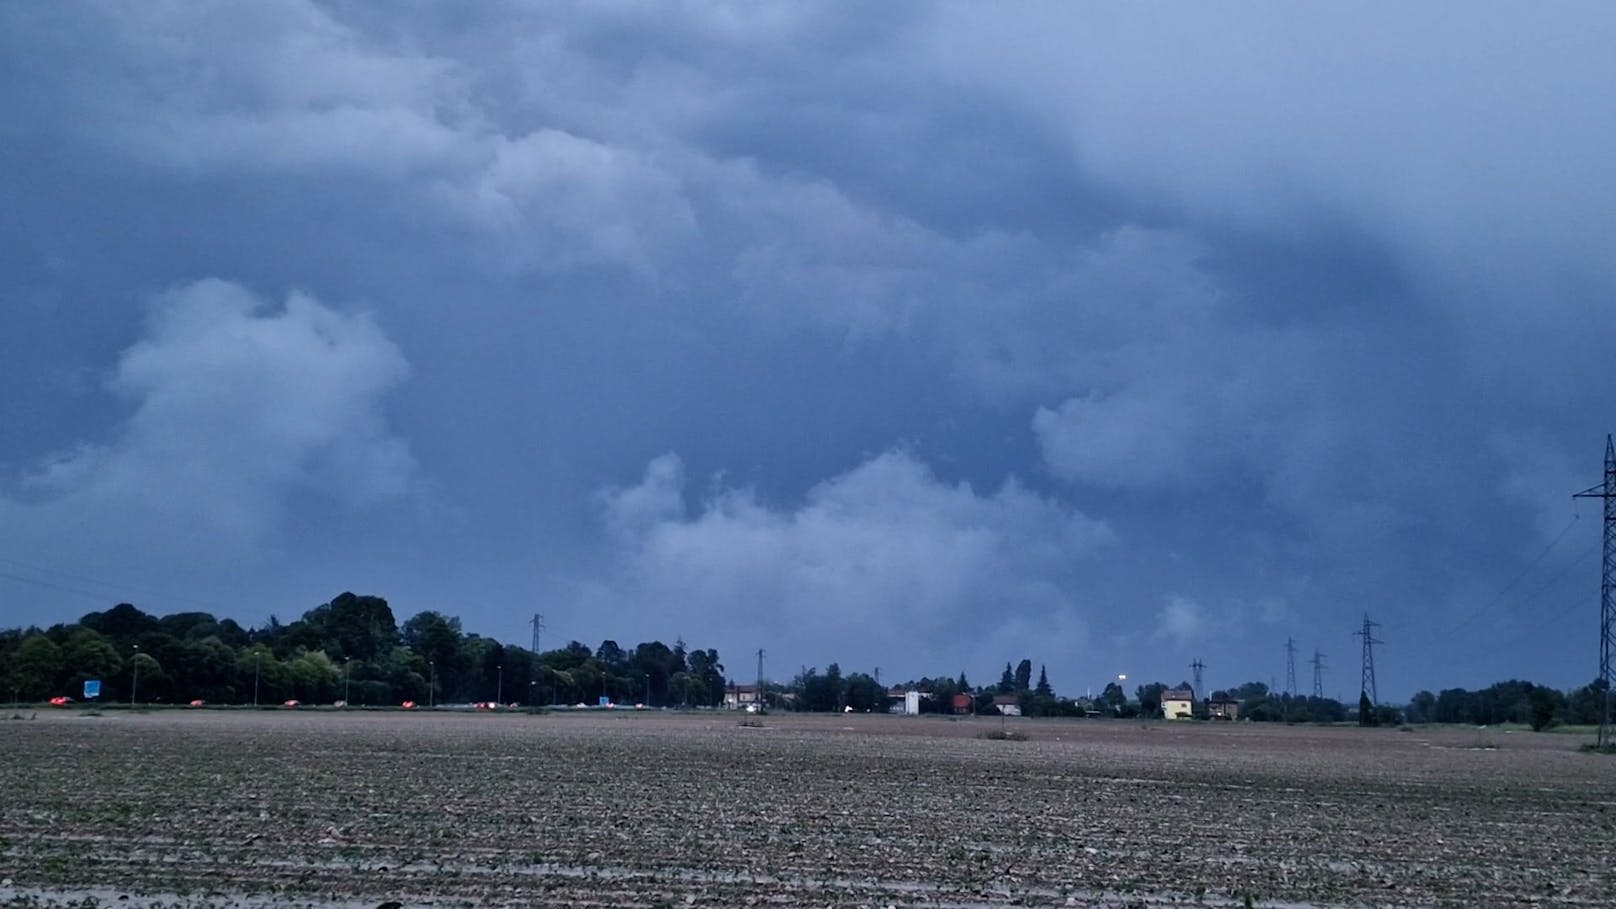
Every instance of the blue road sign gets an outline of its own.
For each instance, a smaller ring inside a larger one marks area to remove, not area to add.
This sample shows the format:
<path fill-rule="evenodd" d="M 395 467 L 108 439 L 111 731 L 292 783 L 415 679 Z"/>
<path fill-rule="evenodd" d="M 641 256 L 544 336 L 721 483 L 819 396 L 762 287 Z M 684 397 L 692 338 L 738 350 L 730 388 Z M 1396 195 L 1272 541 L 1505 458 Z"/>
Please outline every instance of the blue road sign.
<path fill-rule="evenodd" d="M 101 690 L 101 684 L 100 680 L 85 680 L 83 684 L 83 695 L 85 699 L 93 699 L 99 697 Z"/>

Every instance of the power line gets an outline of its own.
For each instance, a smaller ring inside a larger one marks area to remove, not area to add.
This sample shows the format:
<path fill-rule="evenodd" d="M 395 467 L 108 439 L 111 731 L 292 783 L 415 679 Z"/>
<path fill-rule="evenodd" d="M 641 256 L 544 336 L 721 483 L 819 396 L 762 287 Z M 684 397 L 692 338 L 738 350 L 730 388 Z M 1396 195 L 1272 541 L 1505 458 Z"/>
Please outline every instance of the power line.
<path fill-rule="evenodd" d="M 1580 520 L 1580 515 L 1574 513 L 1566 525 L 1534 559 L 1504 585 L 1487 603 L 1455 622 L 1450 628 L 1450 632 L 1455 632 L 1489 612 L 1503 601 L 1506 594 L 1512 589 L 1542 562 L 1558 545 Z"/>
<path fill-rule="evenodd" d="M 1379 627 L 1379 623 L 1371 621 L 1366 612 L 1363 621 L 1362 629 L 1353 635 L 1362 637 L 1361 685 L 1361 695 L 1367 696 L 1371 704 L 1378 704 L 1373 652 L 1373 646 L 1384 642 L 1373 638 L 1373 629 Z"/>
<path fill-rule="evenodd" d="M 224 607 L 216 603 L 138 587 L 132 585 L 101 580 L 75 572 L 35 565 L 12 558 L 0 556 L 0 563 L 37 574 L 63 579 L 71 583 L 105 588 L 107 592 L 102 593 L 64 585 L 55 581 L 46 581 L 0 571 L 0 577 L 100 599 L 128 599 L 131 594 L 178 603 L 183 603 L 215 611 L 223 611 Z"/>
<path fill-rule="evenodd" d="M 1600 550 L 1600 544 L 1596 543 L 1582 551 L 1562 566 L 1550 577 L 1532 590 L 1509 602 L 1505 619 L 1514 619 L 1522 609 L 1556 588 L 1574 576 L 1575 571 Z M 1444 633 L 1406 637 L 1407 647 L 1414 649 L 1443 647 L 1451 650 L 1454 646 L 1454 634 Z M 1532 629 L 1515 634 L 1530 633 L 1541 625 L 1534 616 Z M 1490 630 L 1496 631 L 1499 625 L 1485 626 Z"/>
<path fill-rule="evenodd" d="M 1562 567 L 1550 580 L 1522 598 L 1506 599 L 1506 595 L 1539 566 L 1550 553 L 1564 540 L 1570 529 L 1578 523 L 1579 517 L 1574 515 L 1572 519 L 1548 545 L 1524 568 L 1515 575 L 1484 604 L 1439 630 L 1403 637 L 1409 647 L 1417 649 L 1425 646 L 1450 645 L 1458 634 L 1473 626 L 1476 621 L 1501 606 L 1511 607 L 1506 611 L 1514 612 L 1562 579 L 1577 565 L 1600 549 L 1597 543 L 1581 552 Z"/>
<path fill-rule="evenodd" d="M 1294 697 L 1296 692 L 1295 657 L 1295 644 L 1293 638 L 1288 637 L 1285 645 L 1286 653 L 1286 686 L 1285 693 L 1287 698 Z"/>
<path fill-rule="evenodd" d="M 1508 640 L 1485 649 L 1472 651 L 1462 658 L 1466 661 L 1458 665 L 1469 665 L 1479 660 L 1506 651 L 1518 650 L 1523 641 L 1535 640 L 1532 635 L 1554 628 L 1584 603 L 1583 593 L 1569 598 L 1563 607 L 1536 620 L 1528 631 L 1511 636 Z"/>
<path fill-rule="evenodd" d="M 85 597 L 105 603 L 109 596 L 104 593 L 85 590 L 39 579 L 26 577 L 0 571 L 0 578 L 37 586 Z"/>
<path fill-rule="evenodd" d="M 1616 641 L 1616 597 L 1616 444 L 1607 433 L 1603 483 L 1575 494 L 1573 498 L 1598 498 L 1603 500 L 1603 555 L 1601 591 L 1601 612 L 1599 646 L 1599 679 L 1603 684 L 1601 717 L 1596 746 L 1603 748 L 1609 745 L 1612 721 L 1612 651 Z"/>

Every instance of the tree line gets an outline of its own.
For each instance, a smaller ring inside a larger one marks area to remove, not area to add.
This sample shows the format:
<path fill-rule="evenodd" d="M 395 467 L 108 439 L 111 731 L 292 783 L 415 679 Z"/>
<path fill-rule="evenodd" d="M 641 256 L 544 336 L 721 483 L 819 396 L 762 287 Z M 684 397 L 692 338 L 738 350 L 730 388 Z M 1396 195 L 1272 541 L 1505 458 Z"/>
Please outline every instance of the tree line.
<path fill-rule="evenodd" d="M 433 611 L 420 612 L 399 625 L 385 598 L 344 593 L 285 625 L 272 616 L 265 626 L 251 629 L 201 611 L 153 616 L 128 603 L 85 615 L 76 623 L 0 631 L 0 684 L 13 700 L 40 701 L 56 696 L 79 697 L 87 680 L 101 682 L 101 700 L 152 703 L 278 704 L 287 701 L 368 705 L 496 702 L 528 705 L 596 703 L 601 699 L 658 706 L 713 706 L 722 702 L 726 681 L 717 651 L 648 641 L 628 650 L 609 639 L 594 650 L 576 641 L 542 654 L 463 631 L 459 619 Z"/>
<path fill-rule="evenodd" d="M 462 631 L 460 620 L 435 611 L 420 612 L 399 625 L 385 598 L 344 593 L 285 625 L 272 615 L 264 627 L 248 628 L 202 611 L 153 616 L 127 602 L 50 628 L 0 630 L 0 696 L 29 701 L 81 694 L 85 680 L 100 681 L 102 701 L 238 704 L 297 702 L 378 705 L 490 702 L 527 705 L 619 703 L 664 707 L 715 707 L 738 685 L 727 674 L 717 651 L 651 641 L 627 649 L 610 639 L 592 649 L 578 641 L 541 653 Z M 1041 665 L 1035 682 L 1030 658 L 1013 665 L 1007 661 L 997 685 L 973 686 L 964 673 L 911 679 L 889 688 L 871 673 L 805 667 L 788 683 L 766 683 L 760 697 L 767 707 L 814 712 L 884 712 L 894 703 L 890 691 L 922 691 L 921 712 L 985 714 L 1013 705 L 1022 716 L 1159 716 L 1166 685 L 1158 681 L 1137 686 L 1131 696 L 1115 681 L 1094 697 L 1062 697 L 1054 691 Z M 1419 692 L 1403 707 L 1370 704 L 1365 696 L 1354 709 L 1334 699 L 1275 692 L 1259 681 L 1195 696 L 1194 716 L 1206 718 L 1211 700 L 1233 701 L 1242 720 L 1389 725 L 1400 723 L 1524 724 L 1540 729 L 1560 724 L 1597 724 L 1605 688 L 1598 681 L 1569 692 L 1514 679 L 1475 692 L 1459 688 Z"/>

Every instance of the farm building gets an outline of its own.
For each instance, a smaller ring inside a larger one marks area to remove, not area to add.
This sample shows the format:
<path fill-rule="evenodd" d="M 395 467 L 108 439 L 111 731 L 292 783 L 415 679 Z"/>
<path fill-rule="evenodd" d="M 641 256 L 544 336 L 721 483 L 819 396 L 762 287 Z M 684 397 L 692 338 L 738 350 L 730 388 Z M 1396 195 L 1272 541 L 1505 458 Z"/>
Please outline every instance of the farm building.
<path fill-rule="evenodd" d="M 1231 720 L 1238 719 L 1240 702 L 1223 694 L 1213 696 L 1209 703 L 1210 716 L 1214 719 Z"/>
<path fill-rule="evenodd" d="M 1161 697 L 1161 704 L 1162 716 L 1167 719 L 1192 719 L 1195 696 L 1193 689 L 1188 687 L 1169 689 L 1164 691 Z"/>
<path fill-rule="evenodd" d="M 923 697 L 930 697 L 917 690 L 895 688 L 889 690 L 887 696 L 889 713 L 901 715 L 918 715 L 920 711 L 920 703 Z"/>
<path fill-rule="evenodd" d="M 758 687 L 754 685 L 731 684 L 725 691 L 723 704 L 726 709 L 741 709 L 758 706 Z"/>
<path fill-rule="evenodd" d="M 971 695 L 964 693 L 955 693 L 952 698 L 951 706 L 953 714 L 960 715 L 969 714 L 974 712 L 974 700 Z"/>

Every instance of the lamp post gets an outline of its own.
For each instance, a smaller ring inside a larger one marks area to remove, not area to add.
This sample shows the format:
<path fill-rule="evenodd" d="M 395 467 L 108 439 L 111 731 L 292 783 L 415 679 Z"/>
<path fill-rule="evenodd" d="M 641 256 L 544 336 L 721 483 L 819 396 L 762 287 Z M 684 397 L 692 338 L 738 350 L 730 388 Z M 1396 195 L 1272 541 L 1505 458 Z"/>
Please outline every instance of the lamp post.
<path fill-rule="evenodd" d="M 429 661 L 429 708 L 435 707 L 435 661 Z"/>
<path fill-rule="evenodd" d="M 262 651 L 260 650 L 255 653 L 255 668 L 253 698 L 253 704 L 255 708 L 259 706 L 259 695 L 262 657 Z"/>
<path fill-rule="evenodd" d="M 500 663 L 497 667 L 497 674 L 496 705 L 503 703 L 503 667 Z"/>
<path fill-rule="evenodd" d="M 351 657 L 345 657 L 344 662 L 344 692 L 343 707 L 346 708 L 348 704 L 350 693 L 350 671 Z"/>
<path fill-rule="evenodd" d="M 140 649 L 138 643 L 133 646 L 134 655 L 132 659 L 132 671 L 133 673 L 130 704 L 132 709 L 136 703 L 138 691 L 138 673 L 139 665 L 138 658 L 140 654 Z"/>
<path fill-rule="evenodd" d="M 536 699 L 536 680 L 529 680 L 529 692 L 528 705 L 530 709 L 536 708 L 537 704 Z"/>

